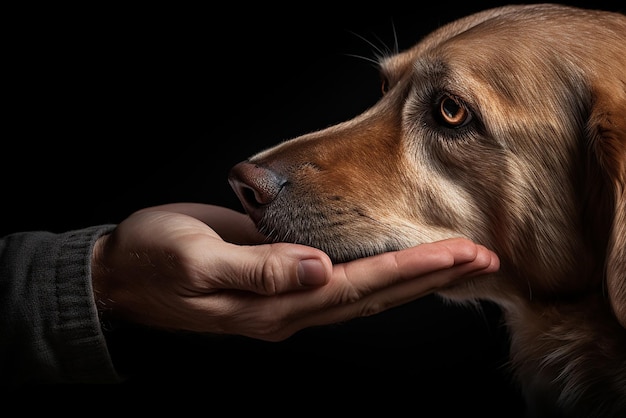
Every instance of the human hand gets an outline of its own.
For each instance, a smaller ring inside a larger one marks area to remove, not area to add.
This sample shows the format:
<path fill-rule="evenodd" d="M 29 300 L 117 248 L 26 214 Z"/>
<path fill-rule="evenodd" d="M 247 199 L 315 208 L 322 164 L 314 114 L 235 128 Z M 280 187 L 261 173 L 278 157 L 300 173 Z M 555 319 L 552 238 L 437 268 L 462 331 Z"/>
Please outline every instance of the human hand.
<path fill-rule="evenodd" d="M 92 269 L 94 292 L 102 313 L 157 328 L 221 334 L 236 334 L 269 341 L 280 341 L 305 328 L 345 321 L 353 318 L 375 314 L 426 295 L 465 277 L 494 272 L 499 269 L 499 260 L 493 252 L 466 239 L 455 238 L 333 265 L 327 255 L 318 249 L 297 244 L 281 243 L 254 245 L 262 240 L 250 219 L 244 214 L 218 206 L 182 203 L 155 207 L 138 211 L 119 224 L 113 232 L 100 238 L 94 250 Z"/>

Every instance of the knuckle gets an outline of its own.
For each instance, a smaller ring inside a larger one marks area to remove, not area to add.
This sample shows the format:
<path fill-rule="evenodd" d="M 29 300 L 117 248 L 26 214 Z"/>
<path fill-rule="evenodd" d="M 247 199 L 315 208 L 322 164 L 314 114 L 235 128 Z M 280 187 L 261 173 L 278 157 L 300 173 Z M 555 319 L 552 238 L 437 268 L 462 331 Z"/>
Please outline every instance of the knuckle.
<path fill-rule="evenodd" d="M 362 299 L 362 294 L 353 286 L 346 286 L 335 293 L 333 299 L 328 301 L 328 305 L 348 305 L 356 303 Z"/>
<path fill-rule="evenodd" d="M 276 295 L 279 291 L 279 283 L 282 276 L 282 267 L 276 257 L 270 255 L 261 266 L 260 274 L 257 275 L 259 281 L 258 285 L 261 292 L 266 295 Z"/>
<path fill-rule="evenodd" d="M 364 302 L 360 310 L 360 316 L 365 317 L 371 316 L 377 314 L 386 310 L 392 306 L 390 304 L 383 301 L 378 301 L 374 299 L 371 299 Z"/>

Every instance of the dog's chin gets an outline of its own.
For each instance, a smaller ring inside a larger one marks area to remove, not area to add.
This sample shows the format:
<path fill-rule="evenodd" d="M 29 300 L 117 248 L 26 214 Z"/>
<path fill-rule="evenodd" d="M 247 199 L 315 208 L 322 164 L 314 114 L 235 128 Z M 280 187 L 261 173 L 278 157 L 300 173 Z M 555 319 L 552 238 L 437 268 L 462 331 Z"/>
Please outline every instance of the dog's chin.
<path fill-rule="evenodd" d="M 287 242 L 305 245 L 317 248 L 325 252 L 333 263 L 342 263 L 365 257 L 372 256 L 387 252 L 405 249 L 421 243 L 435 241 L 435 238 L 429 238 L 424 234 L 409 234 L 400 232 L 388 226 L 383 228 L 374 228 L 370 225 L 364 226 L 357 222 L 340 225 L 335 224 L 331 225 L 317 224 L 311 220 L 299 223 L 280 221 L 274 221 L 269 217 L 264 217 L 257 222 L 257 227 L 260 233 L 265 236 L 267 242 Z"/>

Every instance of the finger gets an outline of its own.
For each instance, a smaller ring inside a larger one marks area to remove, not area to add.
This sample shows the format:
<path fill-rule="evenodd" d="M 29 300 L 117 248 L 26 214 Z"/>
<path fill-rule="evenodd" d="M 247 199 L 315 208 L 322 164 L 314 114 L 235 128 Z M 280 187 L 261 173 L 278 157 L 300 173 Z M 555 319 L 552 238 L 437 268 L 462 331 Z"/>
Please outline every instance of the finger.
<path fill-rule="evenodd" d="M 246 301 L 246 308 L 239 304 L 240 311 L 267 312 L 262 316 L 255 316 L 253 321 L 257 327 L 247 327 L 250 337 L 276 341 L 286 338 L 298 330 L 306 327 L 330 324 L 347 320 L 357 317 L 368 316 L 419 298 L 477 272 L 487 273 L 497 270 L 498 262 L 495 254 L 482 246 L 478 246 L 468 241 L 452 241 L 435 245 L 431 247 L 425 244 L 412 249 L 389 253 L 335 266 L 331 283 L 325 286 L 305 292 L 285 294 L 277 298 L 258 298 Z M 424 256 L 415 266 L 410 259 L 417 254 Z M 397 257 L 399 261 L 396 265 L 401 270 L 394 270 L 391 260 Z M 360 269 L 348 269 L 356 263 Z M 381 286 L 379 282 L 387 283 Z"/>
<path fill-rule="evenodd" d="M 353 261 L 349 263 L 339 264 L 335 266 L 337 273 L 343 273 L 347 281 L 352 283 L 361 292 L 372 292 L 378 289 L 385 288 L 397 282 L 417 277 L 433 271 L 448 268 L 456 265 L 475 261 L 479 251 L 479 246 L 470 240 L 462 238 L 454 238 L 425 244 L 398 251 L 385 253 L 378 255 Z"/>
<path fill-rule="evenodd" d="M 496 272 L 499 266 L 498 258 L 493 252 L 482 246 L 476 246 L 476 255 L 473 260 L 455 265 L 451 267 L 433 271 L 418 277 L 400 282 L 394 285 L 363 298 L 359 301 L 360 305 L 358 316 L 369 316 L 398 305 L 403 304 L 432 293 L 458 284 L 476 276 Z"/>
<path fill-rule="evenodd" d="M 485 247 L 481 245 L 478 246 L 479 252 L 477 256 L 477 260 L 474 264 L 476 269 L 467 273 L 465 277 L 475 277 L 481 275 L 497 272 L 500 268 L 500 262 L 499 258 L 496 254 Z"/>
<path fill-rule="evenodd" d="M 274 295 L 325 285 L 330 279 L 332 272 L 332 264 L 328 256 L 323 252 L 314 248 L 297 244 L 276 243 L 251 246 L 241 246 L 229 245 L 229 251 L 224 252 L 223 256 L 218 265 L 222 278 L 221 288 L 226 289 L 250 291 L 262 295 Z"/>
<path fill-rule="evenodd" d="M 499 266 L 497 255 L 483 246 L 464 239 L 452 239 L 429 244 L 425 244 L 406 250 L 384 254 L 376 264 L 371 266 L 368 273 L 358 271 L 359 276 L 353 276 L 356 271 L 345 268 L 343 273 L 337 265 L 332 279 L 338 274 L 344 274 L 344 283 L 349 283 L 354 288 L 352 292 L 344 291 L 345 294 L 352 294 L 356 310 L 350 313 L 354 316 L 367 316 L 429 294 L 436 290 L 446 287 L 457 281 L 478 273 L 484 274 L 496 271 Z M 337 305 L 352 305 L 348 298 L 345 303 Z M 394 272 L 393 259 L 396 267 Z"/>
<path fill-rule="evenodd" d="M 228 242 L 239 244 L 258 244 L 264 242 L 265 237 L 259 233 L 254 223 L 248 215 L 225 207 L 220 206 L 196 203 L 171 203 L 143 209 L 144 212 L 153 211 L 163 211 L 184 214 L 195 218 L 203 222 L 213 229 L 221 238 Z"/>

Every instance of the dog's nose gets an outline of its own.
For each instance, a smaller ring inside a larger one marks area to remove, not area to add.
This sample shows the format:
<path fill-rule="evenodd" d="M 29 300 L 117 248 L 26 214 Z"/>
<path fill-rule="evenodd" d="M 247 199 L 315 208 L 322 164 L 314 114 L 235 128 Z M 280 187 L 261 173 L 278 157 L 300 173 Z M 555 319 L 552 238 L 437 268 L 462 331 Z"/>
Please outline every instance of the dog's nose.
<path fill-rule="evenodd" d="M 230 184 L 236 194 L 247 212 L 255 222 L 259 221 L 263 214 L 265 206 L 274 200 L 286 182 L 286 179 L 270 169 L 262 167 L 258 165 L 244 161 L 237 164 L 231 168 L 228 178 Z"/>

